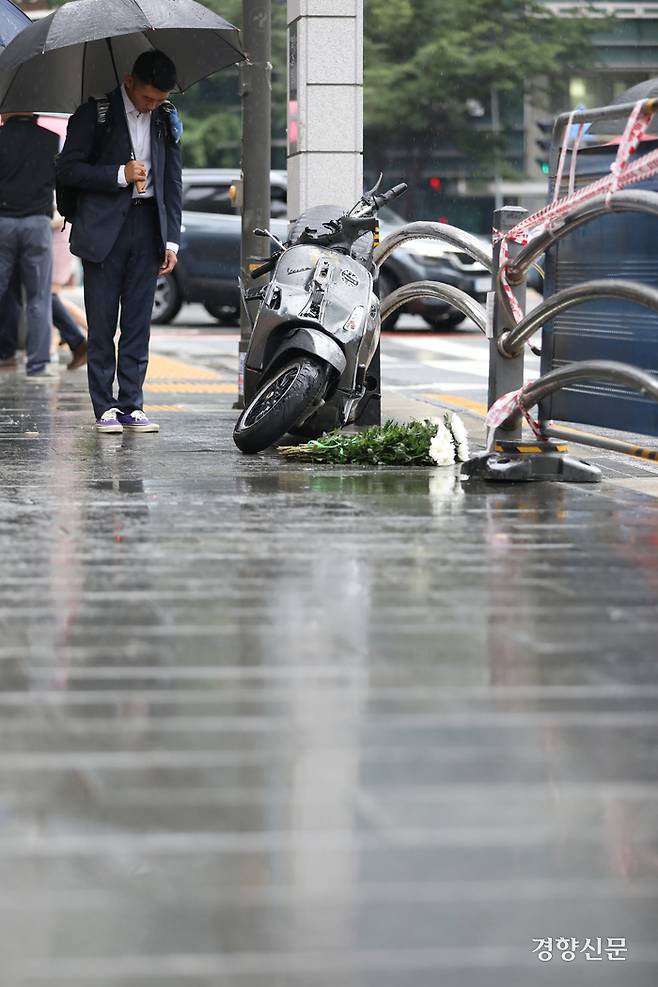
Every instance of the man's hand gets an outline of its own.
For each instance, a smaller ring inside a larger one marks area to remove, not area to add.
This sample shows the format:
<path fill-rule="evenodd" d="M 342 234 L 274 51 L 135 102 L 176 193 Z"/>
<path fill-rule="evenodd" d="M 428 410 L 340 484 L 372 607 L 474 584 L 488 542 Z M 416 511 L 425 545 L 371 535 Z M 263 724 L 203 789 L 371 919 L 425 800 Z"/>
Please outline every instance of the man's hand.
<path fill-rule="evenodd" d="M 146 179 L 146 166 L 144 162 L 139 160 L 130 160 L 124 167 L 125 180 L 128 184 L 136 182 L 144 182 Z"/>
<path fill-rule="evenodd" d="M 163 263 L 159 270 L 159 276 L 161 276 L 170 273 L 174 268 L 177 262 L 177 256 L 176 252 L 168 248 L 165 252 L 165 258 Z"/>

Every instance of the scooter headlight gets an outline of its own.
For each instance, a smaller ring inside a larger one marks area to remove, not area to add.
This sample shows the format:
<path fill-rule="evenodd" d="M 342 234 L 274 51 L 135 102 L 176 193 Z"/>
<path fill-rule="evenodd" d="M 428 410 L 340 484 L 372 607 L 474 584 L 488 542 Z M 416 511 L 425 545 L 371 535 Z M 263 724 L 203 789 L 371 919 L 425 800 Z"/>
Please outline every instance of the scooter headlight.
<path fill-rule="evenodd" d="M 355 332 L 360 329 L 364 319 L 365 311 L 364 306 L 356 306 L 352 311 L 348 319 L 344 324 L 343 329 L 348 332 Z"/>

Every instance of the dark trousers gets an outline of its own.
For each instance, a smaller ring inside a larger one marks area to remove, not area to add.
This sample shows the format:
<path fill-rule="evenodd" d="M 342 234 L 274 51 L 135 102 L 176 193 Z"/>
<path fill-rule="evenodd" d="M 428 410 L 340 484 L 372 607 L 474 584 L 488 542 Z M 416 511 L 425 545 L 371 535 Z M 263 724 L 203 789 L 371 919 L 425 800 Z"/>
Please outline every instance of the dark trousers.
<path fill-rule="evenodd" d="M 49 218 L 45 216 L 10 217 L 2 215 L 0 219 L 0 297 L 10 288 L 16 267 L 25 292 L 27 323 L 27 357 L 26 370 L 29 375 L 40 372 L 50 360 L 52 251 L 52 237 Z"/>
<path fill-rule="evenodd" d="M 117 407 L 125 413 L 143 409 L 143 384 L 147 369 L 150 325 L 158 271 L 163 259 L 155 202 L 146 200 L 132 206 L 110 254 L 101 264 L 83 260 L 85 305 L 88 323 L 88 384 L 93 407 L 97 418 L 111 407 Z M 120 305 L 121 309 L 119 328 L 118 365 L 115 355 L 114 341 Z M 118 381 L 118 399 L 113 397 L 115 373 Z"/>
<path fill-rule="evenodd" d="M 10 281 L 8 288 L 0 298 L 0 360 L 7 360 L 15 357 L 18 346 L 18 338 L 22 304 L 20 281 L 17 267 Z"/>

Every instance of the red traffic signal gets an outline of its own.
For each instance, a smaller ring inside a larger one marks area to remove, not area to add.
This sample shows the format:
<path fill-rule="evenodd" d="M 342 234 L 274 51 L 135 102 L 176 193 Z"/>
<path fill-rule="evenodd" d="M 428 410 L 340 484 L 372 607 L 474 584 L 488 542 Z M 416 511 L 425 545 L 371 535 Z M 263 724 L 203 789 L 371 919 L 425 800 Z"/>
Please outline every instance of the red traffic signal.
<path fill-rule="evenodd" d="M 437 192 L 441 191 L 442 185 L 442 180 L 437 176 L 432 176 L 429 180 L 429 184 L 433 191 Z"/>

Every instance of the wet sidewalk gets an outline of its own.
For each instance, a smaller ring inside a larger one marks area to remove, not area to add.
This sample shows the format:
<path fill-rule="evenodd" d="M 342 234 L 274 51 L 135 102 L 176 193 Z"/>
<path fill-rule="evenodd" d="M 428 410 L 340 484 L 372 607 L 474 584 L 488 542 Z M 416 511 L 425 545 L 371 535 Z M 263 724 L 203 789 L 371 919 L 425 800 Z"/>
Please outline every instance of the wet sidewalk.
<path fill-rule="evenodd" d="M 98 436 L 92 431 L 83 375 L 63 373 L 59 385 L 28 385 L 15 373 L 0 376 L 0 942 L 3 987 L 343 987 L 653 987 L 658 977 L 658 667 L 658 507 L 654 474 L 630 470 L 627 481 L 590 486 L 536 485 L 509 488 L 460 485 L 453 470 L 342 469 L 285 464 L 275 452 L 244 458 L 231 443 L 235 373 L 228 354 L 199 366 L 168 351 L 152 362 L 147 406 L 163 427 L 160 436 Z M 423 414 L 423 404 L 398 397 L 386 412 Z"/>

